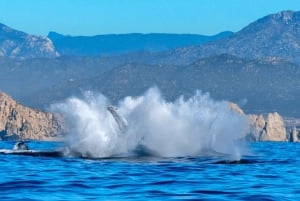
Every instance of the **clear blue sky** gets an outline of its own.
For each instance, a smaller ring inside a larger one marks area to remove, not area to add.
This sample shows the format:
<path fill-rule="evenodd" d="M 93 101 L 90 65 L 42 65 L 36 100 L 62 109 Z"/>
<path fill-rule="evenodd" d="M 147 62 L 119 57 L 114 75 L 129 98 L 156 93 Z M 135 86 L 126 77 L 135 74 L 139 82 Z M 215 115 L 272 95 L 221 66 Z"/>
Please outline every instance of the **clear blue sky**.
<path fill-rule="evenodd" d="M 284 10 L 289 10 L 300 11 L 300 0 L 0 0 L 0 22 L 14 28 L 31 34 L 42 35 L 47 35 L 49 31 L 55 31 L 63 34 L 78 35 L 91 35 L 117 33 L 187 33 L 211 35 L 226 30 L 237 31 L 257 19 L 269 14 L 278 12 Z"/>

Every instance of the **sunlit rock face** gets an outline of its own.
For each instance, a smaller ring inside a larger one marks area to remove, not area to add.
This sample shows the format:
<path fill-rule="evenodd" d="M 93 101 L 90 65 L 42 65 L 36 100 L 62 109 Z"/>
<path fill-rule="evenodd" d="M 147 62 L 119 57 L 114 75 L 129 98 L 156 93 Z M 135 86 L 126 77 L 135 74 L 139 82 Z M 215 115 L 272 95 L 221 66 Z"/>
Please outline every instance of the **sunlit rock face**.
<path fill-rule="evenodd" d="M 29 58 L 54 58 L 59 56 L 59 53 L 55 49 L 52 42 L 49 38 L 43 36 L 39 36 L 31 35 L 25 33 L 17 30 L 15 30 L 0 23 L 0 57 L 20 58 L 24 59 Z"/>
<path fill-rule="evenodd" d="M 247 141 L 287 141 L 289 137 L 287 134 L 283 118 L 276 112 L 272 113 L 268 113 L 266 116 L 262 115 L 250 114 L 246 115 L 248 119 L 249 125 L 249 131 L 250 131 L 246 136 L 242 136 L 242 139 L 244 139 Z M 230 109 L 238 113 L 238 114 L 245 115 L 243 111 L 237 104 L 231 103 L 230 105 Z M 296 138 L 297 134 L 295 134 L 296 131 L 292 131 L 294 132 L 293 136 L 295 137 L 292 139 L 298 140 L 298 138 Z M 289 140 L 293 142 L 295 141 L 293 140 Z"/>
<path fill-rule="evenodd" d="M 24 140 L 28 139 L 35 140 L 58 140 L 61 136 L 64 126 L 63 120 L 60 116 L 26 107 L 19 104 L 9 96 L 4 93 L 0 92 L 0 140 Z"/>
<path fill-rule="evenodd" d="M 261 115 L 248 115 L 250 127 L 251 130 L 249 136 L 248 134 L 248 138 L 249 140 L 258 141 L 287 141 L 287 135 L 286 130 L 283 119 L 277 112 L 273 113 L 269 113 L 265 118 Z"/>

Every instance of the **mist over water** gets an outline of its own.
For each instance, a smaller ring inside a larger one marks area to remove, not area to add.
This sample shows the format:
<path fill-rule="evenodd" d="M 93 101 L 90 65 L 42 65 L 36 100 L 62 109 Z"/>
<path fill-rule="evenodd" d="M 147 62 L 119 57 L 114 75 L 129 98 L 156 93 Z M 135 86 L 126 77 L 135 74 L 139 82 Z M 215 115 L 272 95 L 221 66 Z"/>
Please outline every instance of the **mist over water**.
<path fill-rule="evenodd" d="M 68 99 L 63 103 L 55 104 L 51 106 L 52 111 L 61 112 L 65 116 L 70 132 L 66 139 L 68 146 L 80 153 L 82 156 L 97 157 L 111 157 L 111 156 L 131 154 L 141 149 L 153 155 L 163 157 L 196 156 L 202 156 L 211 153 L 217 153 L 228 154 L 238 158 L 242 155 L 242 148 L 238 140 L 247 133 L 248 126 L 246 117 L 230 109 L 228 102 L 224 101 L 218 102 L 211 99 L 208 94 L 203 94 L 198 90 L 193 97 L 186 99 L 180 96 L 175 102 L 169 102 L 164 99 L 157 88 L 151 88 L 144 95 L 137 97 L 127 97 L 122 100 L 116 105 L 118 115 L 126 125 L 126 129 L 121 129 L 111 112 L 106 108 L 111 105 L 108 99 L 104 96 L 100 94 L 95 95 L 90 92 L 85 93 L 84 99 L 73 97 Z"/>

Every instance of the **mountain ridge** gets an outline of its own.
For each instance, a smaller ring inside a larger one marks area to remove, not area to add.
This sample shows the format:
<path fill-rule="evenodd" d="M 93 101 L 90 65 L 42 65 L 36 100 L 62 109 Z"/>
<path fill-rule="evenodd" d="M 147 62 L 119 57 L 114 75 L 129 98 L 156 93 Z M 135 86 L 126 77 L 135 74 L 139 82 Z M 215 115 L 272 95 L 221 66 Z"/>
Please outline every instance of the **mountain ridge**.
<path fill-rule="evenodd" d="M 192 34 L 178 34 L 156 33 L 143 34 L 139 33 L 119 34 L 96 35 L 94 36 L 76 36 L 64 35 L 51 31 L 53 32 L 49 32 L 48 37 L 52 40 L 55 47 L 60 53 L 62 55 L 92 56 L 127 53 L 134 52 L 146 51 L 151 52 L 157 52 L 166 50 L 174 48 L 198 44 L 203 44 L 211 41 L 218 40 L 222 38 L 227 37 L 233 34 L 233 32 L 227 31 L 222 32 L 215 35 L 208 36 L 204 35 Z"/>
<path fill-rule="evenodd" d="M 262 59 L 270 57 L 275 58 L 277 57 L 295 63 L 300 63 L 300 11 L 295 12 L 293 11 L 283 11 L 278 13 L 265 16 L 251 23 L 239 31 L 234 33 L 232 36 L 212 42 L 207 44 L 182 48 L 178 48 L 169 52 L 173 59 L 181 57 L 182 60 L 195 61 L 195 60 L 213 55 L 224 54 L 229 54 L 248 59 Z"/>
<path fill-rule="evenodd" d="M 300 116 L 296 109 L 300 96 L 297 92 L 300 88 L 300 67 L 295 64 L 284 61 L 252 60 L 247 60 L 231 55 L 223 54 L 206 58 L 200 59 L 192 64 L 184 66 L 166 65 L 148 65 L 136 63 L 125 64 L 105 72 L 86 79 L 77 80 L 54 86 L 39 94 L 35 94 L 35 99 L 27 99 L 26 104 L 31 105 L 41 104 L 48 105 L 52 102 L 60 101 L 70 96 L 81 96 L 82 91 L 89 90 L 97 93 L 101 93 L 108 97 L 112 102 L 116 102 L 127 96 L 138 96 L 142 94 L 151 87 L 156 86 L 160 89 L 167 100 L 173 101 L 181 95 L 188 97 L 192 96 L 196 90 L 200 90 L 205 93 L 210 93 L 213 99 L 220 100 L 227 100 L 238 103 L 248 113 L 256 113 L 279 112 L 285 115 Z"/>
<path fill-rule="evenodd" d="M 46 37 L 40 36 L 31 35 L 24 32 L 13 29 L 1 23 L 0 24 L 0 57 L 21 58 L 25 59 L 32 58 L 40 57 L 51 58 L 59 57 L 59 53 L 55 49 L 50 39 Z"/>

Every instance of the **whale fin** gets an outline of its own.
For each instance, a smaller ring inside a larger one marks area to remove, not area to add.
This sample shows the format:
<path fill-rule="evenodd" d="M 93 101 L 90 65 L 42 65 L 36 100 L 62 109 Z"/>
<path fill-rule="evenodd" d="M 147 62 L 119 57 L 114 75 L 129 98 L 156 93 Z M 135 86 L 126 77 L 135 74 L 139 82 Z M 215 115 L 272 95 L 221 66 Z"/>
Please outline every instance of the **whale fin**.
<path fill-rule="evenodd" d="M 110 113 L 111 113 L 115 120 L 121 132 L 124 133 L 126 131 L 128 124 L 125 118 L 124 118 L 118 113 L 118 109 L 112 106 L 108 106 L 107 108 Z"/>
<path fill-rule="evenodd" d="M 28 150 L 29 149 L 27 144 L 23 141 L 20 141 L 18 142 L 14 145 L 13 150 Z"/>

